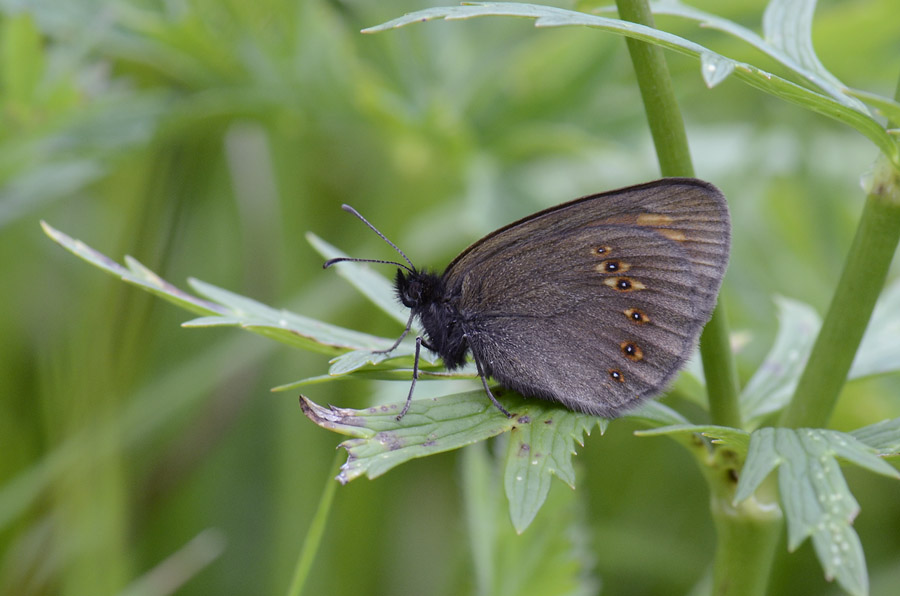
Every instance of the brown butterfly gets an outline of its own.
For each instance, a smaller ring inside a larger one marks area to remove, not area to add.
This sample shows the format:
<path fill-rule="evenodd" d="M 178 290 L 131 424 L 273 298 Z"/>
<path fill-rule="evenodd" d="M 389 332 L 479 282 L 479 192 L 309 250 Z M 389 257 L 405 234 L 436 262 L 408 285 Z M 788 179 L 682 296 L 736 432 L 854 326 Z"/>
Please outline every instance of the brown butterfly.
<path fill-rule="evenodd" d="M 585 197 L 546 209 L 492 232 L 463 251 L 441 274 L 416 269 L 406 255 L 352 208 L 344 205 L 394 248 L 407 263 L 342 257 L 325 262 L 325 268 L 342 261 L 377 262 L 397 265 L 396 288 L 401 302 L 412 310 L 405 331 L 387 352 L 392 351 L 409 331 L 414 318 L 418 317 L 425 335 L 417 337 L 412 386 L 399 419 L 407 412 L 417 377 L 420 349 L 422 345 L 440 355 L 448 370 L 461 367 L 471 352 L 485 390 L 497 409 L 510 416 L 488 387 L 487 376 L 524 395 L 555 401 L 572 410 L 613 418 L 662 391 L 690 357 L 702 328 L 711 316 L 729 258 L 730 222 L 726 200 L 719 190 L 705 181 L 687 178 L 668 178 Z"/>

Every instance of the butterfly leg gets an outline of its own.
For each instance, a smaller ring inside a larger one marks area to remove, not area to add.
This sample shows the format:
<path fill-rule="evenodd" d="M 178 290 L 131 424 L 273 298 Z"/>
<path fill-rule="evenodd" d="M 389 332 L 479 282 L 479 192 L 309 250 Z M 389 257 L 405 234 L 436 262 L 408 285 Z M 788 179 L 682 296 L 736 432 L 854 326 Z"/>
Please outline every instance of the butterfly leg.
<path fill-rule="evenodd" d="M 421 347 L 424 342 L 423 338 L 420 336 L 416 338 L 416 344 L 414 360 L 413 377 L 406 402 L 400 414 L 395 418 L 399 421 L 405 416 L 409 409 L 411 402 L 414 390 L 418 377 L 418 367 Z M 407 328 L 408 333 L 409 328 Z"/>
<path fill-rule="evenodd" d="M 499 403 L 488 386 L 487 382 L 480 363 L 477 358 L 472 358 L 475 360 L 477 371 L 481 379 L 484 388 L 487 394 L 494 406 L 508 418 L 512 418 L 512 414 Z"/>
<path fill-rule="evenodd" d="M 380 350 L 373 350 L 372 353 L 389 353 L 396 349 L 403 339 L 407 336 L 410 331 L 414 316 L 415 315 L 411 312 L 405 328 L 403 332 L 395 342 L 389 348 Z"/>

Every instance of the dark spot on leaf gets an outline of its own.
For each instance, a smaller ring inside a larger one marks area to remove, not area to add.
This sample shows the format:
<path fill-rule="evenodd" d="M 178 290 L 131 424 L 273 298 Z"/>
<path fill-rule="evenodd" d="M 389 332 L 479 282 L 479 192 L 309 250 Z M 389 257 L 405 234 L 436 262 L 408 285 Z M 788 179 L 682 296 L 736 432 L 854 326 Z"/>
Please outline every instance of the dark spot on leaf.
<path fill-rule="evenodd" d="M 543 423 L 549 425 L 553 423 L 553 419 L 552 418 L 550 419 L 546 419 Z"/>
<path fill-rule="evenodd" d="M 423 443 L 422 446 L 425 447 L 431 447 L 436 445 L 438 441 L 434 440 L 430 440 L 428 441 Z"/>
<path fill-rule="evenodd" d="M 727 472 L 728 472 L 728 477 L 731 482 L 736 483 L 739 481 L 739 477 L 737 472 L 734 468 L 729 468 Z"/>
<path fill-rule="evenodd" d="M 523 457 L 527 456 L 529 454 L 530 450 L 530 445 L 526 443 L 522 443 L 520 446 L 518 453 L 518 456 Z"/>
<path fill-rule="evenodd" d="M 520 417 L 516 420 L 521 424 L 527 424 L 531 422 L 530 417 L 526 415 L 524 415 Z"/>
<path fill-rule="evenodd" d="M 404 441 L 398 436 L 396 432 L 389 431 L 378 432 L 374 437 L 374 439 L 386 447 L 388 450 L 393 451 L 397 450 L 405 446 Z"/>
<path fill-rule="evenodd" d="M 737 453 L 730 449 L 720 447 L 719 452 L 723 460 L 723 461 L 734 464 L 737 464 L 739 460 Z"/>

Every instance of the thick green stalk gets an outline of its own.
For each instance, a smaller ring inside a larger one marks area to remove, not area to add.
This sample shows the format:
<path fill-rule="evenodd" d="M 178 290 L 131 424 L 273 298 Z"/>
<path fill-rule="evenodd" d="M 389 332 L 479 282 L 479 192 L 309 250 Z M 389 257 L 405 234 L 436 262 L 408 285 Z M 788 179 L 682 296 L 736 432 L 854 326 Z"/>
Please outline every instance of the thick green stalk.
<path fill-rule="evenodd" d="M 728 322 L 724 305 L 720 301 L 705 327 L 700 339 L 700 353 L 703 365 L 708 394 L 710 418 L 713 424 L 741 428 L 742 421 L 740 408 L 736 364 L 731 351 Z"/>
<path fill-rule="evenodd" d="M 859 224 L 836 289 L 819 334 L 790 404 L 781 417 L 780 424 L 789 427 L 825 427 L 828 423 L 886 278 L 891 261 L 900 240 L 900 176 L 884 158 L 879 163 L 872 188 L 867 198 Z"/>
<path fill-rule="evenodd" d="M 736 471 L 724 470 L 701 456 L 700 461 L 710 487 L 712 516 L 716 526 L 717 540 L 713 577 L 713 595 L 718 596 L 760 596 L 764 594 L 771 564 L 782 525 L 781 511 L 774 501 L 758 502 L 755 496 L 736 507 L 732 504 Z M 631 39 L 627 39 L 663 176 L 693 176 L 693 171 L 682 118 L 676 102 L 673 87 L 661 49 Z M 742 425 L 738 397 L 739 393 L 735 364 L 730 348 L 727 322 L 720 304 L 701 336 L 700 348 L 707 384 L 711 421 L 716 424 L 737 427 Z M 653 27 L 652 17 L 646 0 L 617 0 L 620 17 Z"/>
<path fill-rule="evenodd" d="M 688 177 L 695 176 L 682 115 L 679 109 L 662 48 L 626 36 L 625 40 L 632 60 L 662 175 L 668 177 Z M 654 22 L 647 0 L 616 0 L 620 19 L 653 27 Z"/>
<path fill-rule="evenodd" d="M 823 427 L 827 425 L 887 275 L 888 269 L 900 239 L 900 171 L 895 170 L 887 158 L 883 157 L 877 163 L 862 215 L 836 290 L 817 339 L 791 402 L 781 416 L 780 424 L 789 427 Z M 900 101 L 900 78 L 893 98 Z M 891 121 L 887 127 L 896 129 L 900 123 Z"/>
<path fill-rule="evenodd" d="M 625 38 L 632 59 L 660 166 L 662 176 L 694 176 L 685 129 L 663 53 L 661 48 L 633 39 Z M 730 349 L 728 323 L 720 303 L 705 328 L 700 341 L 700 350 L 708 392 L 711 421 L 715 424 L 740 428 L 742 424 L 738 398 L 739 394 L 735 362 Z M 653 27 L 652 15 L 646 0 L 617 0 L 618 11 L 622 19 Z"/>
<path fill-rule="evenodd" d="M 733 505 L 735 483 L 709 478 L 712 489 L 711 510 L 717 534 L 717 544 L 713 572 L 713 596 L 738 595 L 765 595 L 775 550 L 781 535 L 782 523 L 782 512 L 777 503 L 773 477 L 751 497 L 743 501 L 738 506 Z"/>

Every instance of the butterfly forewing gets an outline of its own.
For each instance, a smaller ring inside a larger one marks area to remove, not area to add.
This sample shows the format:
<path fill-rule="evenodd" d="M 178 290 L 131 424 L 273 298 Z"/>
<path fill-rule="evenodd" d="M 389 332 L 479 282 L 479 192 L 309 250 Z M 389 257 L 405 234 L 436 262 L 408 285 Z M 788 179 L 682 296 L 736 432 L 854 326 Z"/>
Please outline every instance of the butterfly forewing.
<path fill-rule="evenodd" d="M 727 207 L 721 194 L 713 186 L 691 179 L 665 179 L 653 183 L 583 198 L 539 213 L 494 232 L 464 251 L 446 270 L 443 281 L 459 312 L 473 356 L 501 383 L 524 394 L 556 400 L 573 409 L 613 417 L 663 389 L 691 353 L 698 334 L 711 313 L 728 258 L 729 226 Z"/>

